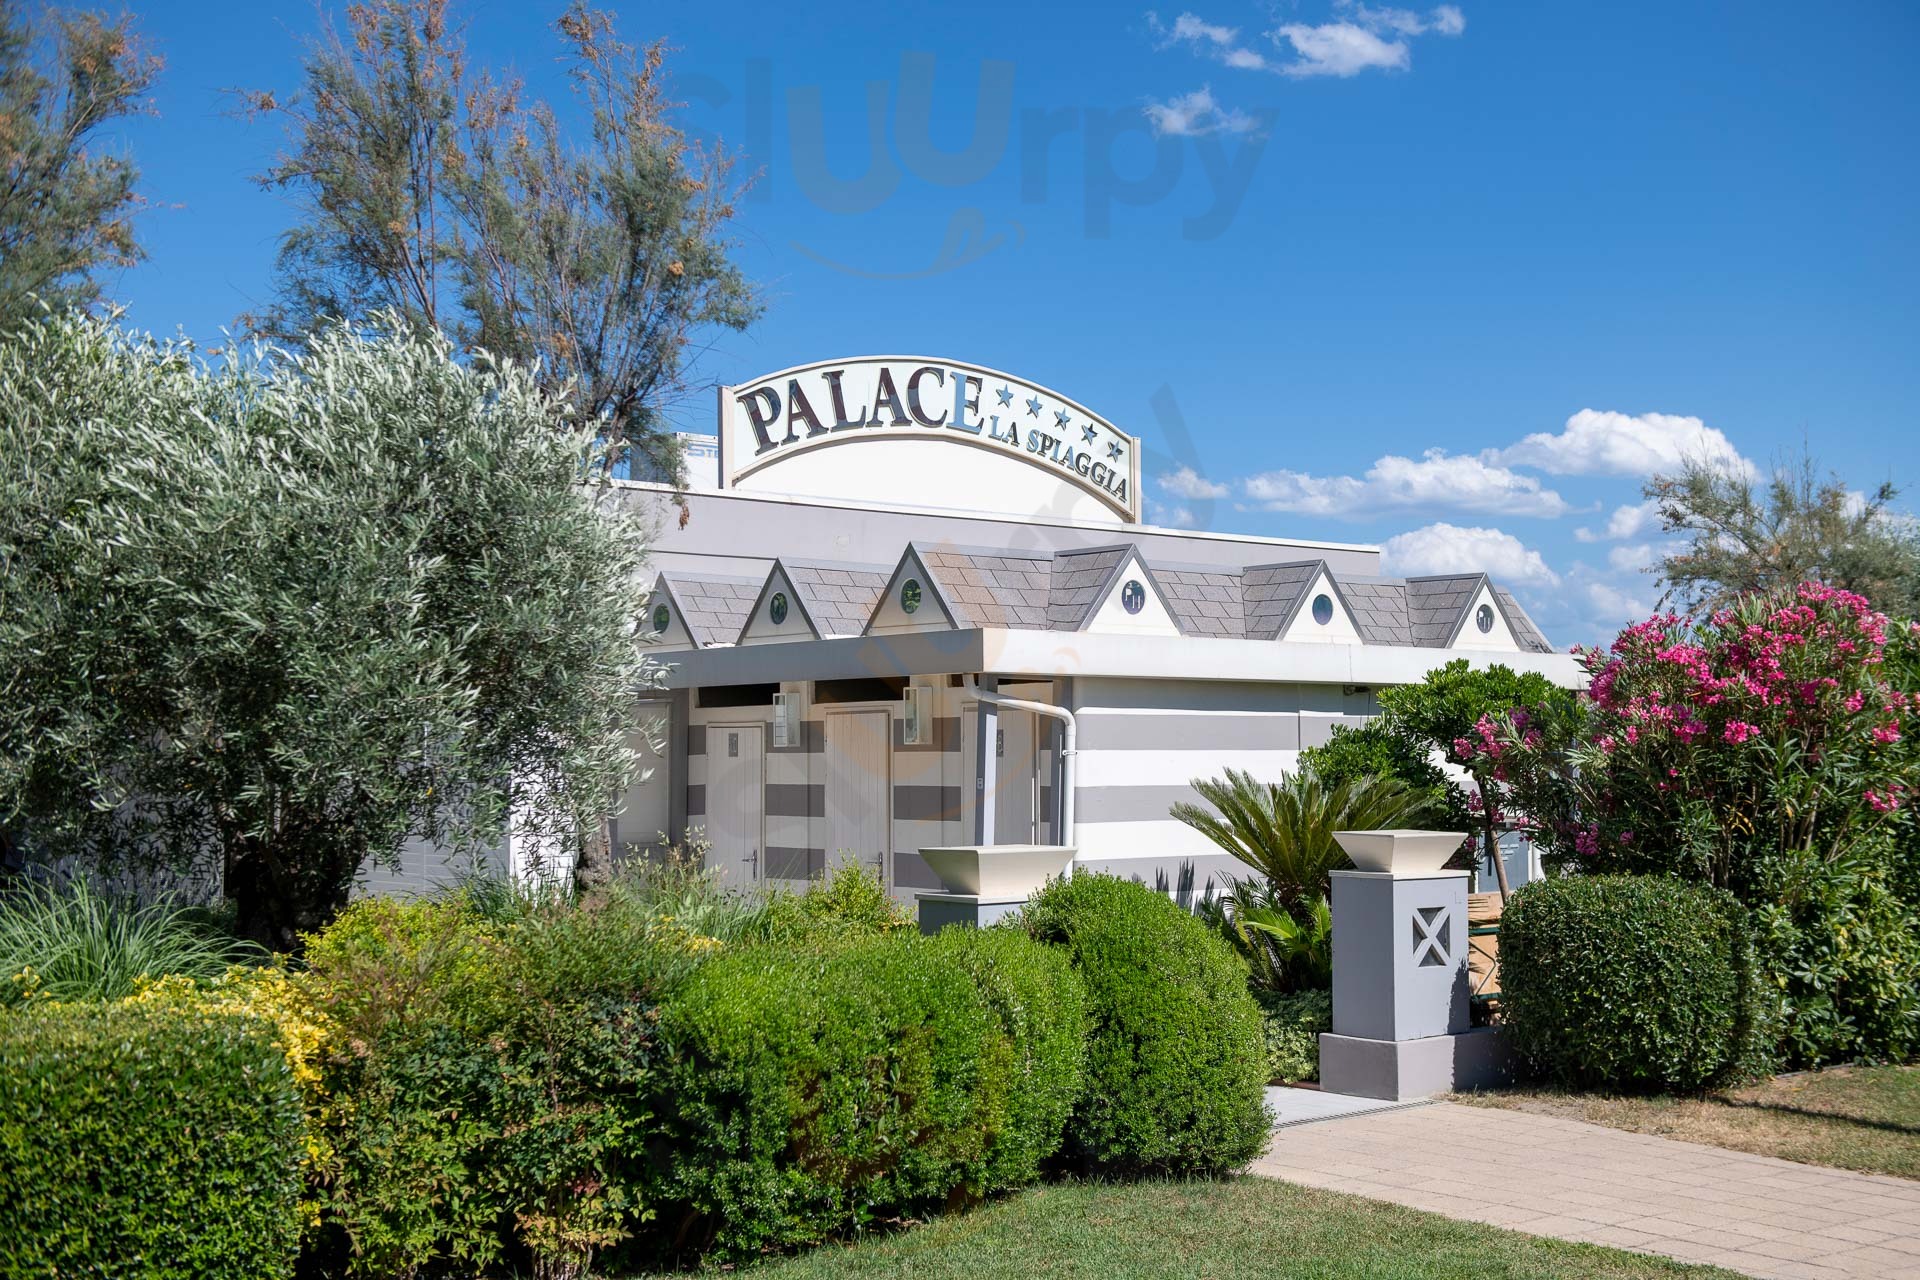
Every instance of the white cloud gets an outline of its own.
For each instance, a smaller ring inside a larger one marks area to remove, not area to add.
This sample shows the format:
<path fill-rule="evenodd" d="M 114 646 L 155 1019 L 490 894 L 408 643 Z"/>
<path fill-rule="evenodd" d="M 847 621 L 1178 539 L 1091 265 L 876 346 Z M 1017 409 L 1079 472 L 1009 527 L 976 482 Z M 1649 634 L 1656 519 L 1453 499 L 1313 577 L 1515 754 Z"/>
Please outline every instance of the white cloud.
<path fill-rule="evenodd" d="M 1259 119 L 1235 108 L 1223 108 L 1216 101 L 1207 85 L 1163 103 L 1148 103 L 1143 109 L 1156 136 L 1198 136 L 1220 132 L 1231 133 L 1248 133 L 1259 127 Z"/>
<path fill-rule="evenodd" d="M 1196 54 L 1238 69 L 1270 71 L 1296 78 L 1319 76 L 1350 77 L 1369 69 L 1403 70 L 1411 63 L 1407 40 L 1424 35 L 1459 36 L 1465 29 L 1465 18 L 1458 6 L 1441 5 L 1423 14 L 1409 9 L 1369 6 L 1357 0 L 1336 0 L 1337 19 L 1320 24 L 1288 23 L 1265 34 L 1287 57 L 1281 61 L 1240 43 L 1240 28 L 1209 21 L 1193 12 L 1183 12 L 1169 25 L 1151 10 L 1145 15 L 1161 49 L 1181 45 Z"/>
<path fill-rule="evenodd" d="M 1511 447 L 1488 452 L 1489 461 L 1507 465 L 1531 466 L 1557 475 L 1611 475 L 1644 476 L 1675 472 L 1685 461 L 1698 460 L 1725 469 L 1751 472 L 1752 468 L 1720 430 L 1706 426 L 1701 418 L 1653 413 L 1636 415 L 1584 409 L 1570 416 L 1560 434 L 1532 433 Z"/>
<path fill-rule="evenodd" d="M 1543 488 L 1540 481 L 1469 455 L 1449 455 L 1435 448 L 1417 460 L 1395 455 L 1379 458 L 1363 477 L 1341 476 L 1322 477 L 1288 470 L 1278 470 L 1249 477 L 1242 485 L 1247 496 L 1268 510 L 1366 519 L 1382 508 L 1424 508 L 1462 510 L 1503 515 L 1554 518 L 1573 510 L 1557 492 Z"/>
<path fill-rule="evenodd" d="M 1616 508 L 1604 528 L 1598 531 L 1583 527 L 1575 530 L 1575 539 L 1589 543 L 1632 538 L 1658 524 L 1658 505 L 1650 500 L 1635 504 L 1625 504 Z"/>
<path fill-rule="evenodd" d="M 1431 33 L 1452 38 L 1465 32 L 1465 15 L 1454 5 L 1442 5 L 1425 14 L 1393 7 L 1374 8 L 1355 0 L 1341 0 L 1335 5 L 1341 19 L 1316 25 L 1298 23 L 1284 24 L 1268 34 L 1277 46 L 1290 49 L 1295 58 L 1274 68 L 1283 74 L 1299 78 L 1318 76 L 1351 77 L 1369 69 L 1404 70 L 1410 65 L 1411 54 L 1406 40 Z"/>
<path fill-rule="evenodd" d="M 1284 42 L 1291 46 L 1295 59 L 1278 67 L 1282 74 L 1300 78 L 1318 76 L 1351 77 L 1369 69 L 1405 70 L 1410 64 L 1410 51 L 1404 41 L 1384 39 L 1363 27 L 1347 22 L 1336 22 L 1318 25 L 1285 24 L 1270 34 L 1277 44 Z"/>
<path fill-rule="evenodd" d="M 1146 511 L 1148 523 L 1164 527 L 1185 529 L 1195 527 L 1197 522 L 1192 512 L 1183 506 L 1168 506 L 1150 498 L 1146 502 Z"/>
<path fill-rule="evenodd" d="M 1631 623 L 1644 620 L 1654 613 L 1656 602 L 1652 595 L 1633 592 L 1603 581 L 1591 581 L 1580 585 L 1577 595 L 1596 626 L 1611 635 Z"/>
<path fill-rule="evenodd" d="M 1667 548 L 1650 543 L 1615 546 L 1608 552 L 1608 566 L 1617 573 L 1641 573 L 1665 558 Z"/>
<path fill-rule="evenodd" d="M 1465 28 L 1465 18 L 1460 9 L 1452 5 L 1442 5 L 1423 15 L 1407 9 L 1389 8 L 1372 8 L 1355 0 L 1340 0 L 1336 7 L 1359 24 L 1375 31 L 1390 31 L 1403 36 L 1419 36 L 1430 32 L 1448 37 L 1461 35 Z"/>
<path fill-rule="evenodd" d="M 1162 22 L 1157 13 L 1150 11 L 1146 15 L 1149 25 L 1160 39 L 1157 47 L 1165 49 L 1180 43 L 1199 55 L 1215 58 L 1231 67 L 1250 70 L 1268 70 L 1268 60 L 1259 52 L 1239 45 L 1239 28 L 1208 22 L 1192 12 L 1182 12 L 1170 26 Z"/>
<path fill-rule="evenodd" d="M 1158 478 L 1158 485 L 1179 497 L 1191 500 L 1223 499 L 1231 492 L 1228 485 L 1207 480 L 1190 467 L 1184 465 L 1172 473 Z"/>
<path fill-rule="evenodd" d="M 1494 528 L 1462 527 L 1442 522 L 1390 537 L 1383 545 L 1384 565 L 1390 573 L 1403 576 L 1484 571 L 1502 585 L 1553 586 L 1561 581 L 1540 555 L 1513 536 Z"/>

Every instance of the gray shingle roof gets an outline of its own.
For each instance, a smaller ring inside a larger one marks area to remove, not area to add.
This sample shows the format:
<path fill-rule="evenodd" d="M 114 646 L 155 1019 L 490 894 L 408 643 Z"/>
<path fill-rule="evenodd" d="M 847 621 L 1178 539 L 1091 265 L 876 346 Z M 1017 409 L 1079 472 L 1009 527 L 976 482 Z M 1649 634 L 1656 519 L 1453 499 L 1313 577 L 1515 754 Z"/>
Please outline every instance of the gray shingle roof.
<path fill-rule="evenodd" d="M 1379 577 L 1355 577 L 1335 578 L 1341 594 L 1363 643 L 1385 646 L 1411 646 L 1417 643 L 1409 613 L 1408 587 L 1404 580 Z"/>
<path fill-rule="evenodd" d="M 704 648 L 717 643 L 730 643 L 736 638 L 759 592 L 761 580 L 715 575 L 701 575 L 665 570 L 658 579 L 677 604 L 682 622 L 697 645 Z"/>
<path fill-rule="evenodd" d="M 1276 639 L 1299 613 L 1314 582 L 1324 573 L 1365 645 L 1444 648 L 1458 632 L 1466 611 L 1487 579 L 1483 574 L 1441 575 L 1409 579 L 1332 573 L 1324 560 L 1250 566 L 1240 570 L 1153 562 L 1141 559 L 1144 570 L 1184 635 L 1215 638 Z M 1086 625 L 1135 549 L 1125 543 L 1041 555 L 988 548 L 913 546 L 956 626 L 1073 631 Z M 852 634 L 864 629 L 892 574 L 871 566 L 782 562 L 824 634 Z M 1533 652 L 1556 651 L 1509 591 L 1491 587 L 1521 649 Z"/>
<path fill-rule="evenodd" d="M 1246 637 L 1254 639 L 1273 639 L 1283 632 L 1297 611 L 1301 598 L 1312 582 L 1326 567 L 1323 560 L 1308 561 L 1247 567 L 1242 574 Z"/>
<path fill-rule="evenodd" d="M 963 627 L 998 627 L 1049 630 L 1051 556 L 1032 556 L 1010 553 L 944 549 L 921 551 L 921 559 Z"/>
<path fill-rule="evenodd" d="M 786 571 L 787 577 L 822 636 L 858 635 L 862 632 L 890 578 L 890 570 L 885 567 L 827 562 L 807 562 L 782 559 L 779 563 Z"/>
<path fill-rule="evenodd" d="M 1056 553 L 1051 564 L 1048 613 L 1049 625 L 1055 630 L 1077 630 L 1085 624 L 1104 596 L 1114 573 L 1131 551 L 1126 545 Z"/>
<path fill-rule="evenodd" d="M 1152 568 L 1153 575 L 1177 624 L 1184 634 L 1211 637 L 1244 638 L 1247 633 L 1241 576 L 1233 571 L 1184 568 Z"/>
<path fill-rule="evenodd" d="M 1406 583 L 1407 611 L 1412 627 L 1413 644 L 1425 647 L 1445 647 L 1456 633 L 1463 615 L 1485 579 L 1484 574 L 1468 574 L 1411 578 Z"/>

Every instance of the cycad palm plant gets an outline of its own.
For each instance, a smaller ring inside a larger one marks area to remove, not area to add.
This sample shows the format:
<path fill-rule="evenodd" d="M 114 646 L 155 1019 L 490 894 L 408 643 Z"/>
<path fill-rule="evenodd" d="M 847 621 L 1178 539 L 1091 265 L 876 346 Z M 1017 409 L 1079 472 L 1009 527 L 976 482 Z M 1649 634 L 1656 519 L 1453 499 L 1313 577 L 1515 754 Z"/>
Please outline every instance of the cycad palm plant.
<path fill-rule="evenodd" d="M 1275 902 L 1294 914 L 1330 892 L 1330 873 L 1349 862 L 1334 838 L 1335 831 L 1405 827 L 1427 818 L 1434 801 L 1397 780 L 1368 775 L 1335 784 L 1324 784 L 1310 768 L 1302 768 L 1274 783 L 1261 782 L 1248 773 L 1231 769 L 1220 779 L 1195 779 L 1191 785 L 1210 807 L 1184 802 L 1172 806 L 1170 815 L 1196 829 L 1265 878 Z"/>

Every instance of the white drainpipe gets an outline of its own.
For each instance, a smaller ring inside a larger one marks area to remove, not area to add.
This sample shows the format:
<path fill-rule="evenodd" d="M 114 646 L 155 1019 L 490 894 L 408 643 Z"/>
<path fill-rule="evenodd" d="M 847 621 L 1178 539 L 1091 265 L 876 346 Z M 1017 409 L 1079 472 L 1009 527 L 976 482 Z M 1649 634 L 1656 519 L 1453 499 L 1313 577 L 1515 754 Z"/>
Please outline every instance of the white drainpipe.
<path fill-rule="evenodd" d="M 980 689 L 974 676 L 970 674 L 963 677 L 964 688 L 978 700 L 994 705 L 1032 712 L 1059 720 L 1064 726 L 1062 755 L 1063 766 L 1061 808 L 1061 847 L 1075 847 L 1075 811 L 1076 745 L 1077 723 L 1074 714 L 1067 709 L 1050 704 L 1013 698 Z M 1066 870 L 1071 874 L 1071 866 Z"/>

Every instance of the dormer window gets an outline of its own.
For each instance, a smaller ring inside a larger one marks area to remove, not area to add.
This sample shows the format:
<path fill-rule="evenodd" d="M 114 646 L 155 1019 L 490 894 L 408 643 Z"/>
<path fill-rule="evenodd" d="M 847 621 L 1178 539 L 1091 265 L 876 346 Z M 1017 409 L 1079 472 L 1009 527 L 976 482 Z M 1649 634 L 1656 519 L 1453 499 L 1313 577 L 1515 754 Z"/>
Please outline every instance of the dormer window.
<path fill-rule="evenodd" d="M 922 598 L 922 586 L 916 579 L 909 578 L 902 585 L 899 597 L 900 606 L 905 613 L 910 615 L 916 612 L 920 606 Z"/>
<path fill-rule="evenodd" d="M 1146 596 L 1143 584 L 1138 579 L 1130 579 L 1124 584 L 1121 595 L 1121 602 L 1126 612 L 1131 615 L 1138 615 L 1144 607 Z"/>
<path fill-rule="evenodd" d="M 656 606 L 652 612 L 652 624 L 655 634 L 663 633 L 668 629 L 671 619 L 670 608 L 663 603 Z"/>
<path fill-rule="evenodd" d="M 1493 629 L 1495 618 L 1494 610 L 1490 604 L 1483 603 L 1477 609 L 1475 619 L 1477 628 L 1483 634 L 1489 634 Z"/>
<path fill-rule="evenodd" d="M 787 595 L 782 592 L 776 592 L 771 598 L 769 606 L 769 616 L 772 623 L 777 626 L 783 624 L 788 617 L 789 609 L 789 601 Z"/>
<path fill-rule="evenodd" d="M 1322 626 L 1329 625 L 1334 615 L 1334 608 L 1333 603 L 1329 595 L 1322 593 L 1315 597 L 1311 605 L 1311 615 L 1315 623 Z"/>

